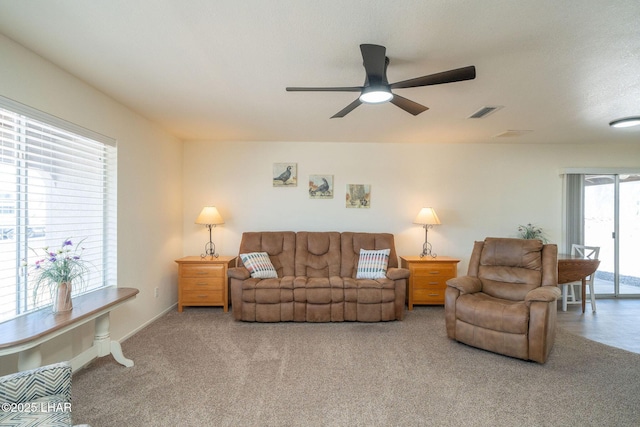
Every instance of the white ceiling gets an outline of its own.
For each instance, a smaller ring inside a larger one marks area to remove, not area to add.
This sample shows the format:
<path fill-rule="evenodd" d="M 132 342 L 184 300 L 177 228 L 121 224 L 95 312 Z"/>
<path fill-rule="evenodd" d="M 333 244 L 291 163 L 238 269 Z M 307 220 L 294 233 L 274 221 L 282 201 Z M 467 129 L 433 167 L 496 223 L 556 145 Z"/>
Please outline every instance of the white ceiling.
<path fill-rule="evenodd" d="M 639 128 L 611 129 L 607 123 L 613 119 L 640 114 L 640 0 L 285 0 L 1 0 L 0 5 L 0 32 L 146 117 L 181 139 L 278 141 L 458 142 L 561 143 L 609 143 L 613 141 L 640 141 Z M 431 108 L 415 117 L 390 104 L 361 106 L 341 120 L 329 118 L 358 97 L 356 92 L 285 92 L 285 86 L 360 86 L 365 78 L 359 46 L 362 42 L 385 45 L 390 62 L 387 78 L 393 82 L 474 64 L 478 73 L 475 80 L 435 86 L 395 90 L 399 94 Z M 486 105 L 505 107 L 483 119 L 467 119 L 473 112 Z M 532 130 L 519 137 L 494 137 L 508 130 Z"/>

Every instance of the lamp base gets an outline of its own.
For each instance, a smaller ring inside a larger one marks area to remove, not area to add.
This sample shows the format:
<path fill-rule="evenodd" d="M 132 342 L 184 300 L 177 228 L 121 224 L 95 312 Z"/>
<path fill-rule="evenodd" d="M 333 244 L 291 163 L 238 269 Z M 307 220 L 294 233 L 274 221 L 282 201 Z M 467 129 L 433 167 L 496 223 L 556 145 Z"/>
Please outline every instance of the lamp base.
<path fill-rule="evenodd" d="M 438 257 L 437 256 L 437 254 L 432 252 L 432 246 L 428 241 L 428 229 L 432 227 L 432 225 L 426 224 L 424 225 L 425 233 L 425 242 L 423 245 L 423 250 L 421 254 L 420 253 L 420 258 L 422 258 L 426 256 L 434 258 Z"/>
<path fill-rule="evenodd" d="M 432 247 L 430 243 L 426 242 L 424 243 L 422 253 L 420 254 L 420 258 L 427 257 L 436 258 L 437 254 L 433 252 L 432 251 Z"/>
<path fill-rule="evenodd" d="M 215 245 L 212 243 L 214 242 L 210 242 L 205 245 L 205 253 L 201 254 L 201 258 L 211 257 L 214 258 L 218 258 L 219 254 L 215 252 Z"/>
<path fill-rule="evenodd" d="M 215 245 L 212 240 L 212 228 L 216 226 L 214 225 L 206 225 L 209 230 L 210 237 L 210 241 L 205 245 L 205 253 L 201 254 L 201 258 L 205 258 L 205 257 L 209 256 L 213 259 L 214 258 L 218 258 L 219 254 L 216 253 L 216 249 Z"/>

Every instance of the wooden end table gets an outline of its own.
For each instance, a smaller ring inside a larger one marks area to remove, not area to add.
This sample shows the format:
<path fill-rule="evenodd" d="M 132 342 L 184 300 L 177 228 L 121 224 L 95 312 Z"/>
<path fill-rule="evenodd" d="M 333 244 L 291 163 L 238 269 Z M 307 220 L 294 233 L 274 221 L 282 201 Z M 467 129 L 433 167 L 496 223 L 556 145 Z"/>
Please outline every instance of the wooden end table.
<path fill-rule="evenodd" d="M 175 260 L 179 267 L 178 290 L 178 311 L 182 312 L 184 306 L 222 306 L 225 313 L 228 311 L 228 281 L 227 274 L 228 268 L 234 266 L 236 257 L 226 256 L 220 256 L 217 258 L 209 256 L 204 257 L 198 256 L 189 256 Z"/>
<path fill-rule="evenodd" d="M 413 305 L 444 305 L 445 299 L 446 281 L 457 276 L 457 264 L 461 261 L 459 259 L 443 256 L 439 256 L 435 258 L 430 257 L 408 256 L 401 256 L 401 267 L 406 268 L 410 270 L 410 276 L 408 282 L 408 309 L 413 311 Z"/>

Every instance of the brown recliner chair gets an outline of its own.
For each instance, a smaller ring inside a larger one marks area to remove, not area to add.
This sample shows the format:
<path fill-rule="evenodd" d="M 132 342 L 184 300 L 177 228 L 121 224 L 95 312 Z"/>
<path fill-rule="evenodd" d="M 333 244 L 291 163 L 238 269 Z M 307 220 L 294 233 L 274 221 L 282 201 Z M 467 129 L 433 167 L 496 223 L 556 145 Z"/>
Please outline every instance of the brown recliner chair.
<path fill-rule="evenodd" d="M 445 298 L 445 314 L 447 334 L 450 338 L 469 345 L 513 357 L 545 363 L 555 340 L 557 308 L 556 300 L 561 294 L 557 284 L 557 246 L 553 244 L 544 244 L 539 240 L 530 240 L 506 238 L 487 238 L 482 242 L 475 242 L 467 275 L 448 280 Z"/>

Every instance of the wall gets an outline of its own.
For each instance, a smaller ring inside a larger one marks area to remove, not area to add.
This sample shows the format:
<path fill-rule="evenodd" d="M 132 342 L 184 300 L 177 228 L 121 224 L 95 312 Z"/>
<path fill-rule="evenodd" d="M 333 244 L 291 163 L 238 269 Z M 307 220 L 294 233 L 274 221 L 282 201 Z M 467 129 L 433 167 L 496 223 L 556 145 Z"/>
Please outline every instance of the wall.
<path fill-rule="evenodd" d="M 609 144 L 605 147 L 592 145 L 529 145 L 509 144 L 475 145 L 346 143 L 248 142 L 214 143 L 203 141 L 191 141 L 184 144 L 184 254 L 200 254 L 208 237 L 206 229 L 193 223 L 203 205 L 215 204 L 226 222 L 214 230 L 214 241 L 220 254 L 236 255 L 243 231 L 283 230 L 336 231 L 381 231 L 395 233 L 398 255 L 419 255 L 424 241 L 424 229 L 411 223 L 422 206 L 433 206 L 442 223 L 428 232 L 435 253 L 462 258 L 458 274 L 465 273 L 473 241 L 489 236 L 516 237 L 518 225 L 531 222 L 542 227 L 553 242 L 560 243 L 562 234 L 562 167 L 638 167 L 640 146 Z M 335 196 L 329 200 L 309 200 L 307 183 L 309 174 L 334 174 Z M 290 188 L 273 188 L 272 183 L 272 163 L 297 162 L 299 186 Z M 369 209 L 345 209 L 346 184 L 371 184 L 372 201 Z"/>
<path fill-rule="evenodd" d="M 182 255 L 182 143 L 150 122 L 88 85 L 0 34 L 0 95 L 6 97 L 116 139 L 118 148 L 118 286 L 139 288 L 140 292 L 135 300 L 124 305 L 111 314 L 111 337 L 119 340 L 131 334 L 171 307 L 177 300 L 176 282 L 177 272 L 174 260 Z M 73 358 L 91 345 L 94 328 L 89 324 L 42 345 L 43 364 Z M 17 370 L 17 356 L 0 357 L 0 375 Z M 159 298 L 154 297 L 154 288 L 159 287 Z"/>

